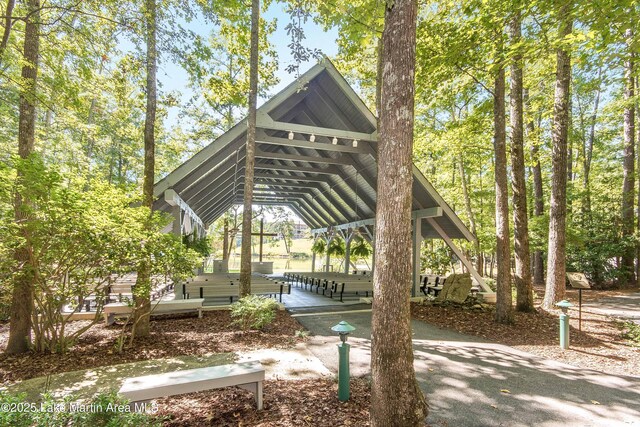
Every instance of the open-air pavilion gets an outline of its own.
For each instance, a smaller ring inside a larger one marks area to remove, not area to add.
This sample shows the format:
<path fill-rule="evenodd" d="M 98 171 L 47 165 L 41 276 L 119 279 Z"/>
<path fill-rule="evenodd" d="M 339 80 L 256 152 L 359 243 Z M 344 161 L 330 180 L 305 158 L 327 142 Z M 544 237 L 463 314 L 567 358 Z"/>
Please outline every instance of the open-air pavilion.
<path fill-rule="evenodd" d="M 346 242 L 345 271 L 349 272 L 349 245 L 355 233 L 372 242 L 375 230 L 377 172 L 377 120 L 329 60 L 325 58 L 260 107 L 257 112 L 256 150 L 254 204 L 286 206 L 299 216 L 312 230 L 314 237 L 329 241 L 339 234 Z M 233 205 L 242 203 L 244 194 L 245 150 L 247 122 L 243 120 L 158 182 L 154 187 L 155 209 L 174 214 L 173 232 L 177 234 L 187 231 L 201 233 Z M 443 239 L 470 272 L 484 292 L 491 292 L 480 275 L 451 239 L 476 239 L 418 169 L 413 165 L 413 201 L 412 205 L 414 270 L 413 295 L 417 292 L 420 274 L 420 249 L 423 239 Z"/>

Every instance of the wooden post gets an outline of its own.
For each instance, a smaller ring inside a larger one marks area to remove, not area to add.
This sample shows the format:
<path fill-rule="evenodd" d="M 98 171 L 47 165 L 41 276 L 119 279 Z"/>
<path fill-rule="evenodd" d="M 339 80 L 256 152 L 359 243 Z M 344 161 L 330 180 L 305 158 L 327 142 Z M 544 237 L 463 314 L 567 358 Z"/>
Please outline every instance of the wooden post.
<path fill-rule="evenodd" d="M 350 265 L 351 262 L 350 257 L 350 248 L 352 239 L 354 235 L 353 231 L 349 229 L 345 234 L 345 262 L 344 271 L 347 275 L 349 273 Z"/>
<path fill-rule="evenodd" d="M 260 233 L 259 252 L 259 262 L 263 262 L 263 248 L 264 224 L 264 220 L 265 219 L 261 218 L 260 223 Z"/>
<path fill-rule="evenodd" d="M 421 218 L 415 218 L 413 226 L 413 269 L 413 282 L 411 292 L 411 296 L 415 297 L 419 288 L 420 284 L 421 260 L 420 256 L 421 254 L 421 246 L 423 241 L 421 228 L 422 220 Z"/>

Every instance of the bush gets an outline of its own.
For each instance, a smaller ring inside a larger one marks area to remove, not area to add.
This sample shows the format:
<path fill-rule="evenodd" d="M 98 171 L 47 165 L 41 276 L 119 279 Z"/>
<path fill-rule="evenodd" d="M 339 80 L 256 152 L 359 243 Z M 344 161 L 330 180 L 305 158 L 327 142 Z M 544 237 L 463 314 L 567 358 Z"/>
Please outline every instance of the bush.
<path fill-rule="evenodd" d="M 622 336 L 627 340 L 631 341 L 632 345 L 640 347 L 640 325 L 637 324 L 631 321 L 627 321 L 622 324 L 623 332 Z"/>
<path fill-rule="evenodd" d="M 272 299 L 255 295 L 249 295 L 239 300 L 231 305 L 231 316 L 235 319 L 233 323 L 240 326 L 241 330 L 246 331 L 250 329 L 255 329 L 259 330 L 272 323 L 275 318 L 278 305 L 276 301 Z"/>
<path fill-rule="evenodd" d="M 0 392 L 0 404 L 4 407 L 0 414 L 0 425 L 16 427 L 83 426 L 106 427 L 128 427 L 147 426 L 154 427 L 163 425 L 161 420 L 145 413 L 132 412 L 126 407 L 128 401 L 119 396 L 114 392 L 97 394 L 89 402 L 76 402 L 72 396 L 67 396 L 63 399 L 55 398 L 49 394 L 44 394 L 39 402 L 27 402 L 25 394 L 12 395 L 5 392 Z M 9 410 L 3 409 L 7 405 Z"/>
<path fill-rule="evenodd" d="M 184 247 L 176 236 L 160 233 L 170 218 L 159 213 L 150 214 L 149 209 L 135 206 L 137 199 L 108 184 L 94 181 L 89 184 L 63 179 L 53 168 L 49 168 L 35 155 L 27 159 L 16 159 L 13 165 L 0 167 L 0 200 L 9 199 L 14 192 L 19 192 L 28 202 L 21 207 L 26 219 L 17 224 L 12 218 L 12 207 L 0 203 L 0 291 L 0 318 L 15 285 L 25 281 L 33 285 L 34 297 L 34 350 L 41 352 L 65 352 L 95 323 L 101 319 L 101 308 L 105 301 L 105 289 L 109 284 L 113 273 L 124 273 L 136 270 L 143 261 L 149 262 L 152 277 L 160 276 L 177 277 L 190 275 L 198 260 L 197 254 Z M 97 308 L 92 323 L 75 330 L 67 329 L 68 316 L 61 313 L 74 310 L 90 295 L 94 295 Z M 28 260 L 19 265 L 12 255 L 18 249 L 27 251 L 31 254 Z M 17 169 L 24 179 L 17 181 L 13 178 Z"/>

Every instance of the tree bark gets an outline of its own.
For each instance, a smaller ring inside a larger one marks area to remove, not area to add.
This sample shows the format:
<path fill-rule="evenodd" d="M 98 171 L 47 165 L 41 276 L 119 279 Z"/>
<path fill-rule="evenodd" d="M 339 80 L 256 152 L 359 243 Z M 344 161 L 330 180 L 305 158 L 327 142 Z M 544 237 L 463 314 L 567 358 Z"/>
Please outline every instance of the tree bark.
<path fill-rule="evenodd" d="M 539 137 L 537 139 L 535 125 L 532 117 L 527 123 L 527 129 L 529 137 L 532 141 L 531 146 L 531 158 L 533 164 L 531 168 L 533 180 L 533 191 L 534 197 L 533 212 L 533 216 L 542 216 L 544 213 L 544 204 L 541 166 L 539 156 Z M 536 286 L 544 286 L 544 276 L 543 253 L 539 249 L 533 252 L 532 274 L 533 272 L 533 284 Z M 524 89 L 523 93 L 524 103 L 528 106 L 528 90 Z"/>
<path fill-rule="evenodd" d="M 428 412 L 426 401 L 417 383 L 414 370 L 410 320 L 410 284 L 412 279 L 411 192 L 413 176 L 412 171 L 412 156 L 414 113 L 416 28 L 417 0 L 396 0 L 393 4 L 387 3 L 383 36 L 383 71 L 379 127 L 378 202 L 376 214 L 374 292 L 372 319 L 372 341 L 371 362 L 372 378 L 370 419 L 372 427 L 422 426 Z"/>
<path fill-rule="evenodd" d="M 11 31 L 13 20 L 13 10 L 15 6 L 15 0 L 7 0 L 7 4 L 5 12 L 5 21 L 2 39 L 1 38 L 0 45 L 0 67 L 2 64 L 2 60 L 7 47 Z"/>
<path fill-rule="evenodd" d="M 23 353 L 29 350 L 31 339 L 32 315 L 34 308 L 34 269 L 31 264 L 31 249 L 29 245 L 29 236 L 26 224 L 29 220 L 29 215 L 26 208 L 30 203 L 29 199 L 16 192 L 14 202 L 15 220 L 19 227 L 21 236 L 26 241 L 14 250 L 14 258 L 20 267 L 20 272 L 13 283 L 12 298 L 10 310 L 10 333 L 8 342 L 5 352 L 11 354 Z M 24 63 L 21 74 L 23 82 L 19 105 L 18 151 L 20 158 L 26 159 L 33 153 L 35 144 L 36 100 L 38 68 L 40 20 L 39 14 L 40 6 L 39 0 L 28 0 L 27 6 L 29 17 L 26 21 L 23 53 Z M 20 173 L 17 177 L 18 182 L 23 181 L 23 177 Z"/>
<path fill-rule="evenodd" d="M 585 219 L 589 219 L 591 212 L 590 181 L 590 173 L 593 149 L 595 138 L 595 131 L 600 98 L 601 94 L 602 80 L 602 74 L 603 70 L 600 66 L 598 73 L 598 86 L 592 114 L 590 118 L 590 128 L 588 136 L 585 142 L 583 161 L 583 181 L 584 195 L 582 203 L 583 207 L 582 209 Z"/>
<path fill-rule="evenodd" d="M 570 52 L 564 47 L 558 47 L 557 52 L 557 64 L 554 103 L 554 114 L 552 128 L 552 184 L 550 206 L 550 215 L 548 245 L 546 289 L 542 308 L 549 310 L 555 308 L 555 303 L 565 298 L 566 264 L 566 222 L 567 202 L 566 198 L 567 182 L 567 144 L 569 117 L 569 107 L 571 72 Z M 560 37 L 564 38 L 571 34 L 573 21 L 571 15 L 573 3 L 569 0 L 564 2 L 560 7 L 559 13 L 560 19 Z"/>
<path fill-rule="evenodd" d="M 469 218 L 470 230 L 473 235 L 476 236 L 477 230 L 474 212 L 472 208 L 470 195 L 468 190 L 466 174 L 464 168 L 464 158 L 462 154 L 459 156 L 458 167 L 461 178 L 461 182 L 466 213 Z M 483 273 L 483 268 L 482 259 L 479 240 L 477 238 L 474 242 L 474 249 L 477 259 L 476 269 L 481 276 Z"/>
<path fill-rule="evenodd" d="M 518 311 L 528 312 L 534 310 L 533 292 L 530 261 L 529 236 L 527 210 L 527 194 L 525 173 L 523 109 L 523 82 L 522 55 L 518 52 L 513 58 L 511 66 L 510 97 L 511 146 L 514 229 L 515 275 L 515 283 L 517 292 L 516 307 Z M 521 39 L 521 19 L 520 10 L 515 10 L 509 26 L 510 41 L 513 46 L 517 46 Z"/>
<path fill-rule="evenodd" d="M 625 63 L 625 87 L 624 98 L 626 103 L 624 110 L 624 149 L 623 172 L 622 209 L 622 238 L 631 240 L 634 233 L 635 179 L 635 121 L 634 94 L 634 61 L 633 54 L 630 47 L 633 37 L 633 32 L 629 29 L 624 33 L 629 51 L 628 57 Z M 623 281 L 629 284 L 635 284 L 634 264 L 635 254 L 635 248 L 631 246 L 625 252 L 622 257 L 622 268 L 624 272 L 624 276 Z"/>
<path fill-rule="evenodd" d="M 501 67 L 495 79 L 494 92 L 494 140 L 495 162 L 496 224 L 496 244 L 497 266 L 496 291 L 496 307 L 495 320 L 500 323 L 513 323 L 510 262 L 510 243 L 508 197 L 507 160 L 506 153 L 505 87 L 505 69 Z"/>
<path fill-rule="evenodd" d="M 640 129 L 640 125 L 636 127 L 637 136 L 636 134 L 636 142 L 638 145 L 636 148 L 636 155 L 638 156 L 637 163 L 637 170 L 640 172 Z M 636 286 L 640 285 L 640 246 L 636 250 Z M 638 174 L 638 182 L 637 215 L 637 229 L 640 230 L 640 173 Z M 637 122 L 640 123 L 640 108 L 636 100 L 635 108 L 637 116 Z M 636 78 L 635 85 L 636 83 L 636 87 L 640 87 L 640 79 Z"/>
<path fill-rule="evenodd" d="M 229 225 L 228 218 L 224 217 L 223 238 L 223 244 L 222 259 L 223 261 L 228 259 L 228 252 L 227 248 L 229 247 Z"/>
<path fill-rule="evenodd" d="M 249 107 L 246 148 L 246 157 L 243 218 L 241 256 L 240 291 L 240 298 L 251 294 L 251 241 L 252 207 L 254 180 L 255 156 L 256 118 L 258 75 L 258 37 L 260 9 L 259 0 L 252 0 L 250 71 L 250 90 L 248 103 Z"/>
<path fill-rule="evenodd" d="M 143 198 L 142 205 L 149 209 L 149 215 L 152 216 L 155 160 L 155 127 L 157 100 L 157 54 L 156 41 L 157 23 L 156 0 L 145 0 L 146 16 L 146 33 L 147 55 L 146 67 L 147 75 L 146 88 L 147 92 L 144 134 L 145 160 L 144 165 Z M 151 283 L 151 258 L 142 262 L 139 268 L 134 293 L 135 308 L 134 313 L 134 325 L 133 336 L 138 337 L 147 337 L 150 332 L 150 317 L 151 305 L 150 301 Z M 148 227 L 151 227 L 151 217 L 149 217 Z"/>

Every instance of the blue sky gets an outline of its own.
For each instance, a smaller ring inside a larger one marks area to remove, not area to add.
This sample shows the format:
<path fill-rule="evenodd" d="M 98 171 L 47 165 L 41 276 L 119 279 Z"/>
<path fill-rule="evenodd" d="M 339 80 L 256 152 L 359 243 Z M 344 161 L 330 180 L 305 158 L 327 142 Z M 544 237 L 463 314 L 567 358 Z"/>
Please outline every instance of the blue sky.
<path fill-rule="evenodd" d="M 279 68 L 276 74 L 280 81 L 278 85 L 272 88 L 270 95 L 274 95 L 289 84 L 295 79 L 295 75 L 287 73 L 284 69 L 294 61 L 288 47 L 290 40 L 286 33 L 285 27 L 289 21 L 289 15 L 284 11 L 285 5 L 277 2 L 273 2 L 266 11 L 261 11 L 263 17 L 269 20 L 277 18 L 277 28 L 270 38 L 277 51 L 279 63 Z M 164 92 L 176 91 L 182 94 L 182 102 L 186 102 L 192 94 L 191 90 L 187 87 L 188 81 L 187 73 L 177 64 L 166 61 L 161 63 L 158 78 Z M 325 55 L 332 56 L 337 53 L 337 46 L 335 41 L 337 37 L 337 30 L 334 28 L 325 33 L 321 27 L 315 24 L 311 18 L 304 24 L 305 37 L 304 45 L 311 49 L 319 48 Z M 190 28 L 202 36 L 209 36 L 212 27 L 201 20 L 192 22 Z M 175 122 L 179 108 L 173 108 L 169 113 L 167 127 L 171 127 Z M 299 72 L 303 73 L 316 62 L 312 58 L 312 62 L 301 64 Z M 258 100 L 260 104 L 266 100 Z"/>

